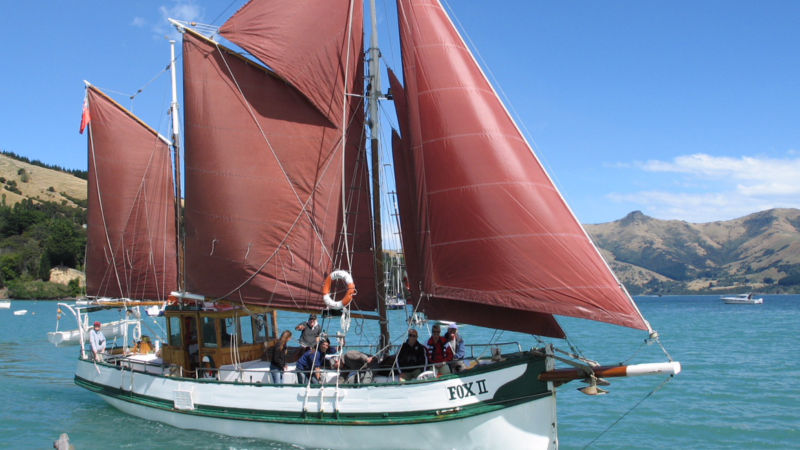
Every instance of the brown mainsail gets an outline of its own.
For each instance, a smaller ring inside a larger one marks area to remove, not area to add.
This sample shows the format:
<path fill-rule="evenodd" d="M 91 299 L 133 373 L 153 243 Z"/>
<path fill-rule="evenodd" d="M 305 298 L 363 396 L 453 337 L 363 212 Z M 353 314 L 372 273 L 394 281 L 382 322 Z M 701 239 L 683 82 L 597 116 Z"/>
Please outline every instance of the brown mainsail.
<path fill-rule="evenodd" d="M 347 147 L 347 162 L 357 159 L 361 146 L 363 116 L 360 112 L 360 99 L 343 95 L 353 89 L 360 93 L 360 53 L 351 54 L 346 77 L 331 73 L 333 80 L 327 80 L 329 103 L 339 105 L 323 113 L 310 88 L 302 84 L 293 87 L 282 77 L 188 30 L 184 37 L 184 76 L 186 151 L 186 218 L 187 290 L 207 296 L 290 309 L 321 309 L 323 304 L 321 290 L 324 278 L 334 268 L 349 268 L 344 255 L 337 251 L 337 241 L 342 230 L 342 213 L 343 178 L 355 179 L 361 175 L 352 168 L 343 171 L 343 154 Z M 361 11 L 353 16 L 354 27 L 350 37 L 357 48 L 362 42 Z M 328 49 L 337 55 L 348 50 L 333 46 Z M 359 290 L 369 292 L 368 283 L 362 283 Z M 359 228 L 351 218 L 348 229 Z M 343 88 L 344 78 L 348 79 L 348 89 Z M 354 276 L 364 276 L 354 267 Z M 375 307 L 367 302 L 362 308 Z M 357 200 L 348 206 L 357 207 Z"/>

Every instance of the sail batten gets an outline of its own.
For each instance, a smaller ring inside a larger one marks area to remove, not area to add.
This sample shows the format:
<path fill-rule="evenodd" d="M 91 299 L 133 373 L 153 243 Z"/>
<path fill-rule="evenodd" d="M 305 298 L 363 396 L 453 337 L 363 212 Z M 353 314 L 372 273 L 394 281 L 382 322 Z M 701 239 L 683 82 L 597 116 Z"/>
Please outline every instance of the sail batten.
<path fill-rule="evenodd" d="M 402 220 L 415 228 L 403 242 L 414 249 L 419 274 L 421 290 L 428 298 L 420 309 L 441 311 L 436 302 L 456 302 L 465 308 L 498 307 L 493 313 L 499 315 L 522 311 L 580 317 L 643 329 L 649 328 L 628 294 L 620 285 L 554 185 L 437 0 L 397 0 L 405 86 L 398 114 L 405 144 L 405 173 L 397 176 L 409 178 L 411 199 L 400 212 Z M 539 325 L 552 328 L 545 318 Z"/>

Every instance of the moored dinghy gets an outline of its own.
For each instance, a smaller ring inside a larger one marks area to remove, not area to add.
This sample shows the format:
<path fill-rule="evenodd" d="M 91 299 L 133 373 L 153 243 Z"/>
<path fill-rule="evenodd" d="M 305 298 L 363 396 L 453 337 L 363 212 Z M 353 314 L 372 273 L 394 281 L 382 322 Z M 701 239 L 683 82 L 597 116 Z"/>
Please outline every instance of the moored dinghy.
<path fill-rule="evenodd" d="M 386 303 L 376 286 L 383 286 L 379 204 L 371 202 L 363 132 L 366 108 L 373 151 L 377 150 L 379 89 L 377 40 L 370 44 L 370 57 L 365 61 L 363 47 L 363 6 L 360 0 L 305 2 L 252 0 L 219 29 L 219 34 L 249 52 L 262 66 L 182 24 L 186 147 L 186 201 L 185 280 L 177 279 L 178 291 L 166 305 L 167 339 L 158 354 L 150 348 L 111 349 L 104 361 L 94 361 L 83 350 L 74 380 L 124 412 L 185 428 L 334 448 L 557 448 L 556 386 L 578 378 L 591 380 L 587 393 L 599 394 L 600 377 L 679 373 L 679 363 L 602 367 L 585 360 L 559 356 L 552 344 L 533 349 L 514 348 L 497 355 L 465 355 L 465 369 L 454 373 L 445 360 L 401 368 L 399 342 L 390 343 L 385 311 Z M 565 203 L 437 0 L 399 0 L 397 4 L 403 60 L 403 82 L 390 74 L 400 130 L 394 133 L 394 163 L 403 249 L 414 315 L 562 339 L 566 337 L 554 313 L 645 330 L 654 341 L 658 338 Z M 298 369 L 298 349 L 290 349 L 282 385 L 273 384 L 268 369 L 277 336 L 275 313 L 280 310 L 323 313 L 325 330 L 343 335 L 337 352 L 317 367 Z M 363 350 L 383 360 L 379 365 L 346 369 L 351 318 L 378 318 L 382 338 L 378 346 Z M 364 105 L 362 68 L 369 62 L 368 106 Z M 110 125 L 92 115 L 92 124 L 99 132 Z M 106 101 L 90 90 L 90 107 Z M 573 370 L 556 369 L 556 361 L 568 361 Z M 300 384 L 295 376 L 306 372 L 311 376 Z"/>

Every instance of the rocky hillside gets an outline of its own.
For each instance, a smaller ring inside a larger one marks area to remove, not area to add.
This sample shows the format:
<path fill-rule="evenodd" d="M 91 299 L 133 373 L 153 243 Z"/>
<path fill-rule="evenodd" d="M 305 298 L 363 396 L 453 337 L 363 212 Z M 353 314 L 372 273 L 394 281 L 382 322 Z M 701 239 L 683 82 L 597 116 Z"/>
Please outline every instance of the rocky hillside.
<path fill-rule="evenodd" d="M 621 280 L 632 293 L 645 294 L 690 293 L 719 293 L 752 290 L 762 292 L 800 292 L 800 209 L 772 209 L 729 221 L 696 224 L 674 220 L 667 221 L 651 218 L 637 211 L 618 221 L 585 226 Z"/>

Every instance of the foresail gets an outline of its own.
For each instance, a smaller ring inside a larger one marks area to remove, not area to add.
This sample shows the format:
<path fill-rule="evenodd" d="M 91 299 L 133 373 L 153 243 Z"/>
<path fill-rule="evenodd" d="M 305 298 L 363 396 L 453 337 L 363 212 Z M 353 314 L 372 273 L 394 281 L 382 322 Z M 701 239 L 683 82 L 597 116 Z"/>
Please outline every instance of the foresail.
<path fill-rule="evenodd" d="M 418 250 L 417 261 L 424 294 L 420 308 L 440 311 L 445 303 L 435 304 L 439 300 L 501 308 L 513 319 L 513 310 L 579 317 L 642 329 L 648 328 L 629 295 L 618 282 L 560 195 L 475 61 L 437 0 L 398 0 L 398 13 L 406 88 L 407 116 L 401 120 L 407 130 L 402 139 L 408 143 L 414 179 L 416 210 L 399 212 L 417 227 L 411 239 Z"/>
<path fill-rule="evenodd" d="M 186 150 L 186 282 L 188 291 L 208 296 L 291 309 L 321 309 L 323 279 L 332 269 L 342 267 L 334 245 L 341 230 L 342 212 L 342 130 L 335 126 L 294 88 L 264 68 L 213 42 L 187 30 L 183 46 Z"/>
<path fill-rule="evenodd" d="M 336 126 L 341 126 L 343 122 L 342 97 L 349 92 L 344 86 L 352 86 L 363 50 L 362 42 L 363 26 L 363 0 L 329 0 L 310 3 L 296 0 L 253 0 L 246 4 L 220 28 L 220 34 L 249 52 L 302 92 L 329 121 Z M 360 86 L 355 93 L 363 93 Z"/>
<path fill-rule="evenodd" d="M 123 298 L 161 300 L 177 287 L 175 215 L 174 189 L 169 146 L 157 133 L 96 88 L 89 86 L 87 94 L 90 116 L 88 146 L 88 235 L 86 261 L 87 295 Z"/>

